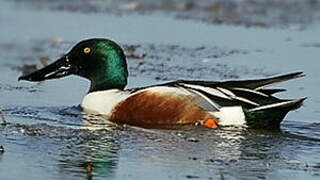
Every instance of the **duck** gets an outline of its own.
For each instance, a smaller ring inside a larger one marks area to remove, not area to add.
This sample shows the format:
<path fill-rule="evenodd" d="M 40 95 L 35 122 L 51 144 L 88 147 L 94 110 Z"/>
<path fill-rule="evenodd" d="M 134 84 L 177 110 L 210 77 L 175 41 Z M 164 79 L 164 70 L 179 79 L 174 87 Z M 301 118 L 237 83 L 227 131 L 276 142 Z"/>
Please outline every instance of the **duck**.
<path fill-rule="evenodd" d="M 71 50 L 54 62 L 43 68 L 19 77 L 18 80 L 22 80 L 36 82 L 47 80 L 61 78 L 70 75 L 76 75 L 90 80 L 90 86 L 89 90 L 83 99 L 80 105 L 83 111 L 102 115 L 112 122 L 147 128 L 159 128 L 166 127 L 168 128 L 183 125 L 198 125 L 214 129 L 226 126 L 239 126 L 248 128 L 271 129 L 279 129 L 281 123 L 289 111 L 299 108 L 303 103 L 306 98 L 290 99 L 281 99 L 274 96 L 276 93 L 284 91 L 286 89 L 272 88 L 266 88 L 267 86 L 304 76 L 303 72 L 295 72 L 267 78 L 243 80 L 215 81 L 191 80 L 179 80 L 142 87 L 126 89 L 128 74 L 126 57 L 122 48 L 115 42 L 111 40 L 102 38 L 92 38 L 81 41 L 71 48 Z"/>

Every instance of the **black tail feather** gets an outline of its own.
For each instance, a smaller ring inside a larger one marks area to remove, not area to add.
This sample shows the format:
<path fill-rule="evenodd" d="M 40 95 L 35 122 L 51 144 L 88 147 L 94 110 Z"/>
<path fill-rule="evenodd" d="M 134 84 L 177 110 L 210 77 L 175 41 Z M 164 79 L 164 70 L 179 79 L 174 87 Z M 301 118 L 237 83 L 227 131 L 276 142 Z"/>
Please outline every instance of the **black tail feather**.
<path fill-rule="evenodd" d="M 244 87 L 246 88 L 258 90 L 269 85 L 282 82 L 293 79 L 302 77 L 304 76 L 303 72 L 294 72 L 296 73 L 292 73 L 278 76 L 269 78 L 253 80 L 235 81 L 227 81 L 223 83 L 225 86 L 238 87 Z"/>
<path fill-rule="evenodd" d="M 286 89 L 259 89 L 261 90 L 257 90 L 260 92 L 270 96 L 277 93 L 286 91 Z"/>
<path fill-rule="evenodd" d="M 279 103 L 272 104 L 270 105 L 262 106 L 258 108 L 247 110 L 245 110 L 246 119 L 247 121 L 247 125 L 251 128 L 272 129 L 279 128 L 281 123 L 286 115 L 289 111 L 294 110 L 300 107 L 303 103 L 306 98 L 300 98 L 302 99 L 290 100 Z"/>

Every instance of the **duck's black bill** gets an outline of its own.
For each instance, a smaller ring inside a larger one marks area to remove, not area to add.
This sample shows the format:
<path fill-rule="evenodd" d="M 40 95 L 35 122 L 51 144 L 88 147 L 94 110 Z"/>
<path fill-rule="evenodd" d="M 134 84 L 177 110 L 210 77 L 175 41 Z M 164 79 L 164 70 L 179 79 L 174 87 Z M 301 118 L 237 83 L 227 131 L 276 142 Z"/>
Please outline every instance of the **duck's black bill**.
<path fill-rule="evenodd" d="M 19 77 L 18 80 L 35 81 L 41 81 L 45 80 L 58 78 L 66 76 L 71 74 L 74 73 L 75 68 L 70 64 L 67 56 L 64 56 L 62 57 L 53 63 L 43 68 L 29 74 L 25 75 Z"/>

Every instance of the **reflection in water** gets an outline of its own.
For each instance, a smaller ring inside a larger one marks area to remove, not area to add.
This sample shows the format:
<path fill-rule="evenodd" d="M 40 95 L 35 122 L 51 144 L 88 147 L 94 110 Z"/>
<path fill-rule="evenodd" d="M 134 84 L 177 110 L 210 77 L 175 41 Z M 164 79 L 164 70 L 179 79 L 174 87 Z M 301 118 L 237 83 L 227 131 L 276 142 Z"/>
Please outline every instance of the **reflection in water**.
<path fill-rule="evenodd" d="M 115 169 L 117 168 L 119 145 L 117 141 L 118 133 L 115 132 L 118 131 L 117 126 L 105 120 L 102 116 L 90 114 L 81 113 L 83 117 L 82 119 L 82 125 L 79 127 L 86 127 L 80 130 L 75 134 L 76 138 L 70 141 L 65 143 L 67 147 L 62 147 L 59 159 L 59 163 L 60 171 L 65 172 L 70 175 L 71 174 L 76 177 L 79 176 L 79 173 L 86 174 L 88 180 L 93 178 L 91 177 L 106 177 L 110 178 L 114 176 Z M 63 109 L 63 114 L 66 115 L 75 114 L 74 112 L 70 114 L 70 109 Z"/>
<path fill-rule="evenodd" d="M 87 174 L 87 178 L 90 179 L 94 176 L 97 177 L 113 177 L 116 167 L 117 169 L 118 155 L 118 151 L 119 147 L 117 143 L 113 138 L 108 135 L 109 131 L 101 131 L 93 133 L 89 132 L 83 137 L 74 143 L 70 144 L 70 142 L 67 147 L 62 147 L 59 159 L 59 163 L 60 171 L 64 174 L 68 174 L 76 177 L 80 174 Z"/>
<path fill-rule="evenodd" d="M 297 128 L 287 124 L 284 131 L 261 131 L 244 129 L 232 127 L 227 127 L 216 130 L 192 126 L 186 126 L 173 130 L 159 130 L 145 129 L 129 126 L 120 126 L 109 122 L 101 116 L 83 113 L 79 107 L 35 107 L 12 107 L 5 110 L 11 123 L 4 129 L 4 140 L 8 149 L 16 142 L 24 146 L 16 146 L 22 148 L 22 152 L 36 151 L 33 156 L 38 156 L 30 167 L 39 168 L 36 164 L 41 164 L 41 168 L 45 168 L 43 172 L 49 172 L 51 176 L 68 177 L 72 179 L 94 179 L 98 177 L 112 179 L 125 179 L 129 177 L 135 179 L 150 179 L 189 178 L 196 177 L 206 179 L 214 179 L 222 176 L 228 179 L 250 179 L 287 178 L 291 175 L 284 175 L 280 173 L 286 171 L 303 172 L 308 171 L 316 174 L 319 161 L 314 156 L 320 153 L 319 147 L 320 143 L 319 139 L 307 137 L 314 132 L 318 132 L 320 128 L 319 124 L 301 125 L 299 131 L 293 131 L 301 134 L 287 133 Z M 22 117 L 22 122 L 33 121 L 30 125 L 12 121 Z"/>
<path fill-rule="evenodd" d="M 20 143 L 24 144 L 24 152 L 32 152 L 34 159 L 35 162 L 28 166 L 38 169 L 37 164 L 41 163 L 41 167 L 48 170 L 56 169 L 56 171 L 50 171 L 50 176 L 69 177 L 69 179 L 77 179 L 80 177 L 90 179 L 93 177 L 113 177 L 119 157 L 119 144 L 117 140 L 121 133 L 120 129 L 115 125 L 107 122 L 99 116 L 90 115 L 83 118 L 79 107 L 75 106 L 71 107 L 12 107 L 4 109 L 10 118 L 10 123 L 1 135 L 4 135 L 5 141 L 10 144 L 16 141 Z M 20 119 L 25 123 L 28 119 L 31 124 L 20 124 Z M 26 137 L 21 139 L 21 135 Z M 33 138 L 37 138 L 36 142 Z"/>

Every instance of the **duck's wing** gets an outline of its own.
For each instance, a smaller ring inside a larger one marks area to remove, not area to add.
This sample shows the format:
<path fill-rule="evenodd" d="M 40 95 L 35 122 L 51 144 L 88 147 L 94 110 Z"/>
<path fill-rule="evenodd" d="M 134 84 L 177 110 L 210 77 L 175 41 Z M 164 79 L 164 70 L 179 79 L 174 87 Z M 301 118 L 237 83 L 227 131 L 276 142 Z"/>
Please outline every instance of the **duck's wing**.
<path fill-rule="evenodd" d="M 173 82 L 162 84 L 167 86 L 182 87 L 190 90 L 194 92 L 199 93 L 207 97 L 218 104 L 222 106 L 231 106 L 240 105 L 247 109 L 250 109 L 263 106 L 281 102 L 290 101 L 292 100 L 278 99 L 272 95 L 279 92 L 285 91 L 285 89 L 262 89 L 265 87 L 277 83 L 286 81 L 292 79 L 298 78 L 304 76 L 302 72 L 297 72 L 284 75 L 268 78 L 253 80 L 226 81 L 221 82 L 211 81 L 198 81 L 180 80 Z"/>

